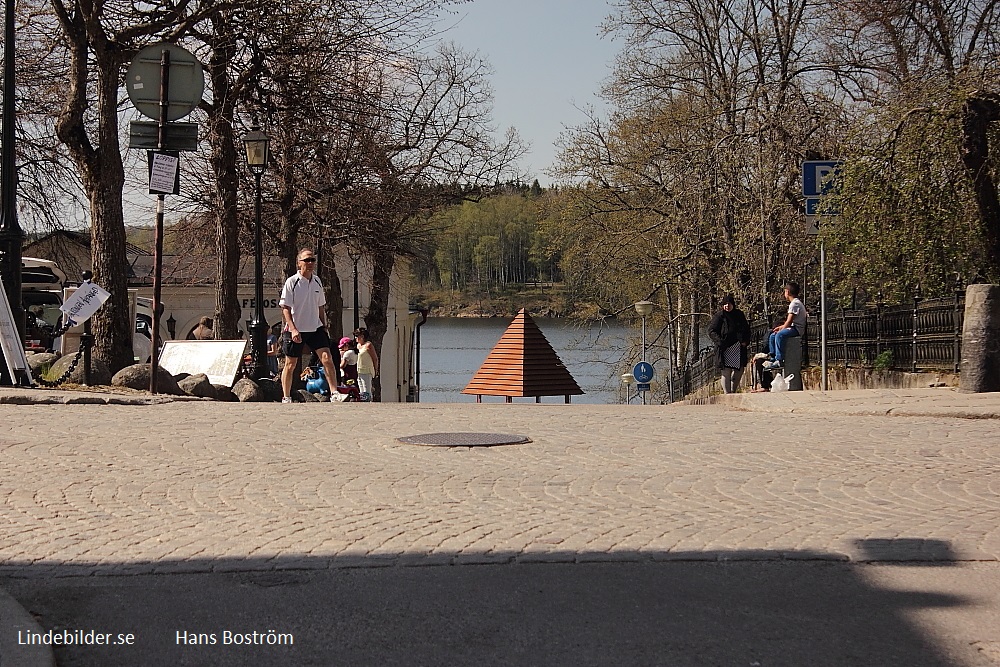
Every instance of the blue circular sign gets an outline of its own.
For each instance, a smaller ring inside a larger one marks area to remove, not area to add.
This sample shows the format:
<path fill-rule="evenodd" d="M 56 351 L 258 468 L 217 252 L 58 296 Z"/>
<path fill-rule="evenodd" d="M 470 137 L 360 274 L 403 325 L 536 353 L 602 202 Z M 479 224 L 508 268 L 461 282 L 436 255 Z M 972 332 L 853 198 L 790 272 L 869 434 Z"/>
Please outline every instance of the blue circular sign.
<path fill-rule="evenodd" d="M 634 366 L 633 372 L 636 382 L 641 383 L 648 383 L 654 378 L 654 370 L 652 365 L 647 362 L 640 362 Z"/>

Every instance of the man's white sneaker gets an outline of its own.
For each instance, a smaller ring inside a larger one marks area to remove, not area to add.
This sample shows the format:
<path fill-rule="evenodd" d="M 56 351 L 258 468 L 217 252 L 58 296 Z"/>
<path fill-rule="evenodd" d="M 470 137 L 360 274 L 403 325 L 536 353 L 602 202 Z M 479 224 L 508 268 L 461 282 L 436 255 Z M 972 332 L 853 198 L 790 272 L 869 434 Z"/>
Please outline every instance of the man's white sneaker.
<path fill-rule="evenodd" d="M 283 397 L 281 401 L 283 404 L 286 403 L 291 403 L 293 402 L 291 397 Z"/>

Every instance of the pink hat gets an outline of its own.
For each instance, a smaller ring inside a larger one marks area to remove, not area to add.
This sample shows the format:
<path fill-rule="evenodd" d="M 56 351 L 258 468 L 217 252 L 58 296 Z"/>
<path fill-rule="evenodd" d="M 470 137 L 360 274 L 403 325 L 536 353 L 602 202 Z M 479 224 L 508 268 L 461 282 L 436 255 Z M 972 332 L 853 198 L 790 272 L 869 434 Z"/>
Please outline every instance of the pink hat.
<path fill-rule="evenodd" d="M 340 348 L 348 345 L 352 342 L 352 338 L 346 336 L 342 338 L 341 338 L 339 342 L 338 348 Z"/>

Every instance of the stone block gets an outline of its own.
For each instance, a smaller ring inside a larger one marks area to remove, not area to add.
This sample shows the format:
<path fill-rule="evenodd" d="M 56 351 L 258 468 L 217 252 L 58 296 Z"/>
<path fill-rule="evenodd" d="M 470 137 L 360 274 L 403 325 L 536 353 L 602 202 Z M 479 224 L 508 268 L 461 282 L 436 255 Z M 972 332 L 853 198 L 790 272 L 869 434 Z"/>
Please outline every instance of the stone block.
<path fill-rule="evenodd" d="M 777 373 L 783 376 L 793 376 L 789 382 L 789 391 L 803 391 L 802 364 L 802 343 L 803 339 L 800 335 L 795 337 L 785 339 L 784 360 L 784 367 Z"/>

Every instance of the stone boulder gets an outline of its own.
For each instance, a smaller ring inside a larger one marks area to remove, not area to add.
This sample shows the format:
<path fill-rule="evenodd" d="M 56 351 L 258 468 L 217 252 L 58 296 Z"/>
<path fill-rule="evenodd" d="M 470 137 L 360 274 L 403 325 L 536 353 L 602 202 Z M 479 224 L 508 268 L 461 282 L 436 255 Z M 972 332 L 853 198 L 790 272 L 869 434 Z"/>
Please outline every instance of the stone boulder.
<path fill-rule="evenodd" d="M 219 384 L 212 385 L 215 392 L 215 396 L 216 400 L 226 402 L 235 402 L 239 400 L 235 395 L 231 387 Z"/>
<path fill-rule="evenodd" d="M 123 368 L 111 378 L 111 385 L 118 386 L 139 390 L 148 390 L 150 379 L 150 364 L 140 363 Z M 187 394 L 178 387 L 177 383 L 170 373 L 161 367 L 157 368 L 157 392 L 162 394 L 182 396 Z"/>
<path fill-rule="evenodd" d="M 266 399 L 265 395 L 261 388 L 254 382 L 246 377 L 236 382 L 231 391 L 240 402 L 264 402 Z"/>
<path fill-rule="evenodd" d="M 109 385 L 112 381 L 112 376 L 109 366 L 103 361 L 93 356 L 91 356 L 91 372 L 90 385 Z M 52 382 L 61 377 L 73 363 L 77 355 L 75 353 L 65 355 L 54 362 L 44 377 Z M 83 385 L 84 379 L 84 364 L 83 355 L 81 354 L 75 368 L 64 382 Z"/>
<path fill-rule="evenodd" d="M 256 383 L 265 396 L 263 400 L 273 402 L 280 402 L 283 396 L 283 392 L 280 382 L 269 379 L 260 379 Z"/>
<path fill-rule="evenodd" d="M 294 402 L 320 402 L 325 399 L 318 394 L 314 394 L 303 389 L 293 390 L 292 395 Z"/>
<path fill-rule="evenodd" d="M 216 392 L 207 375 L 200 372 L 199 374 L 191 375 L 177 381 L 179 388 L 187 395 L 198 397 L 215 399 L 217 396 Z"/>
<path fill-rule="evenodd" d="M 56 353 L 51 353 L 44 352 L 40 353 L 27 355 L 27 360 L 28 366 L 32 373 L 33 377 L 37 377 L 43 373 L 55 363 L 59 359 L 60 355 Z"/>

